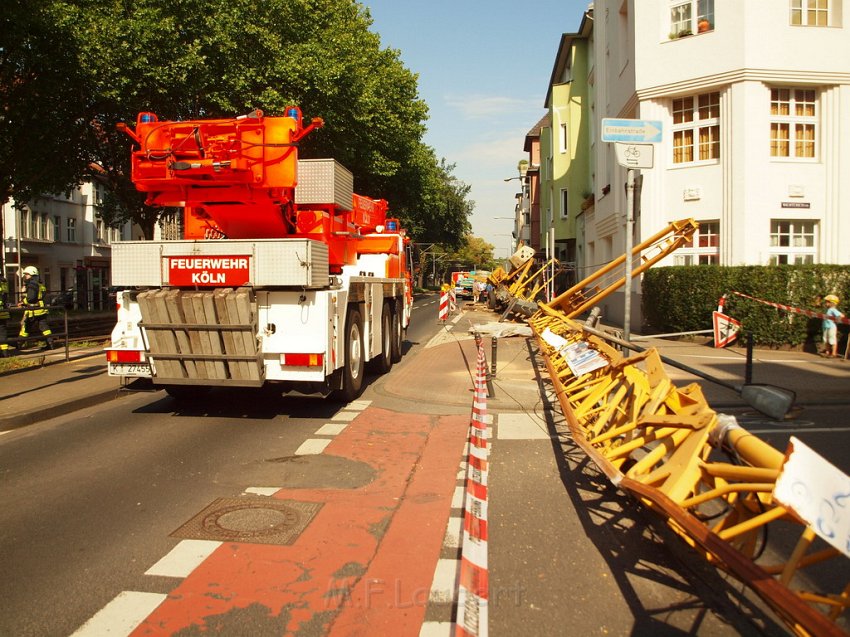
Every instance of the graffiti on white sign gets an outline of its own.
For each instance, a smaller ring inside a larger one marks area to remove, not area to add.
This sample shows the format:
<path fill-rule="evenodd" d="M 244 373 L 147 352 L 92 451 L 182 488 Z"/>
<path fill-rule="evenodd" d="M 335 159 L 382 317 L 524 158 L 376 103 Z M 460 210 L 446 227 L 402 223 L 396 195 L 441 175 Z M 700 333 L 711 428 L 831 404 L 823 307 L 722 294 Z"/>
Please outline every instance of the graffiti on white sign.
<path fill-rule="evenodd" d="M 850 478 L 798 439 L 792 436 L 789 443 L 785 462 L 775 486 L 773 495 L 777 502 L 794 512 L 809 525 L 817 535 L 850 558 Z"/>

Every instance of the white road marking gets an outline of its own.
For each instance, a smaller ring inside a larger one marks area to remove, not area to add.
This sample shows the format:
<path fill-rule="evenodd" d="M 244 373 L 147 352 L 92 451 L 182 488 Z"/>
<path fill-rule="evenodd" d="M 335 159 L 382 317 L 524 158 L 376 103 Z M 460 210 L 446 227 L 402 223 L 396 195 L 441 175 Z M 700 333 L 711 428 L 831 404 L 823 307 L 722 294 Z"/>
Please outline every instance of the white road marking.
<path fill-rule="evenodd" d="M 454 633 L 455 624 L 449 622 L 423 622 L 419 635 L 419 637 L 451 637 Z"/>
<path fill-rule="evenodd" d="M 447 548 L 458 548 L 461 546 L 461 542 L 463 535 L 463 517 L 449 517 L 446 532 L 443 542 L 443 546 Z"/>
<path fill-rule="evenodd" d="M 361 413 L 352 411 L 340 411 L 330 418 L 334 421 L 346 422 L 350 422 L 354 420 Z"/>
<path fill-rule="evenodd" d="M 320 438 L 307 438 L 295 452 L 295 456 L 315 456 L 323 452 L 328 445 L 331 444 L 331 440 L 327 438 L 322 439 Z"/>
<path fill-rule="evenodd" d="M 167 595 L 154 593 L 127 591 L 123 591 L 75 632 L 71 637 L 81 637 L 126 636 L 133 632 L 167 597 Z"/>
<path fill-rule="evenodd" d="M 144 574 L 181 578 L 186 577 L 223 543 L 216 541 L 187 539 L 180 542 L 167 554 L 148 570 Z"/>
<path fill-rule="evenodd" d="M 462 486 L 457 486 L 453 494 L 451 505 L 451 509 L 462 509 L 464 505 L 465 487 L 461 485 Z"/>
<path fill-rule="evenodd" d="M 428 602 L 445 603 L 451 602 L 455 599 L 456 589 L 456 585 L 460 561 L 456 559 L 439 559 L 436 567 Z"/>
<path fill-rule="evenodd" d="M 245 494 L 257 495 L 264 496 L 271 496 L 278 492 L 281 487 L 250 487 L 245 490 Z"/>
<path fill-rule="evenodd" d="M 335 436 L 339 434 L 348 426 L 347 423 L 326 423 L 315 432 L 315 435 L 320 435 Z"/>
<path fill-rule="evenodd" d="M 346 408 L 348 410 L 358 411 L 362 411 L 366 409 L 371 405 L 372 401 L 370 400 L 356 400 L 348 404 Z"/>

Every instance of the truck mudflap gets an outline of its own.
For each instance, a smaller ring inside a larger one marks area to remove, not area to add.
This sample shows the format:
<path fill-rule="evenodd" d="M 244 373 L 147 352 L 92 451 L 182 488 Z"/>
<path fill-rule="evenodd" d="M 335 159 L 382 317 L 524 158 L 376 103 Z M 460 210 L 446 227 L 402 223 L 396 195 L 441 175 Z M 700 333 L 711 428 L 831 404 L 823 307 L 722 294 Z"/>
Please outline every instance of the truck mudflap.
<path fill-rule="evenodd" d="M 252 288 L 226 288 L 204 291 L 186 291 L 175 289 L 144 291 L 137 298 L 142 319 L 139 323 L 152 366 L 154 382 L 158 384 L 193 385 L 261 386 L 264 381 L 264 368 L 257 340 L 257 308 Z"/>

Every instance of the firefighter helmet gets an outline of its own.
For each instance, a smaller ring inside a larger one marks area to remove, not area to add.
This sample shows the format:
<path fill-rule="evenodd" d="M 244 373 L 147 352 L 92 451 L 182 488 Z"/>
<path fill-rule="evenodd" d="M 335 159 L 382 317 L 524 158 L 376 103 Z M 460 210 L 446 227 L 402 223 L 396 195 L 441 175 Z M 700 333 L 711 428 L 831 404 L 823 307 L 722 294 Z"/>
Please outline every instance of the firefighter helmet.
<path fill-rule="evenodd" d="M 28 266 L 23 269 L 23 274 L 27 274 L 31 276 L 38 276 L 39 273 L 37 268 L 34 266 Z"/>

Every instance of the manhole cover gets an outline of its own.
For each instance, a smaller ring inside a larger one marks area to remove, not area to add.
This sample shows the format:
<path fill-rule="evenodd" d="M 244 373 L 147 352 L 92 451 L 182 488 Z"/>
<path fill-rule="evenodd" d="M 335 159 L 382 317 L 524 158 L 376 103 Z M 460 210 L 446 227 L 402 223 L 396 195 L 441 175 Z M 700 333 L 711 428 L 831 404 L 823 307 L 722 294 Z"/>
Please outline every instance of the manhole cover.
<path fill-rule="evenodd" d="M 219 498 L 170 535 L 174 537 L 231 542 L 239 542 L 284 545 L 292 545 L 321 508 L 322 503 L 281 500 L 265 497 L 244 497 L 240 498 Z"/>

